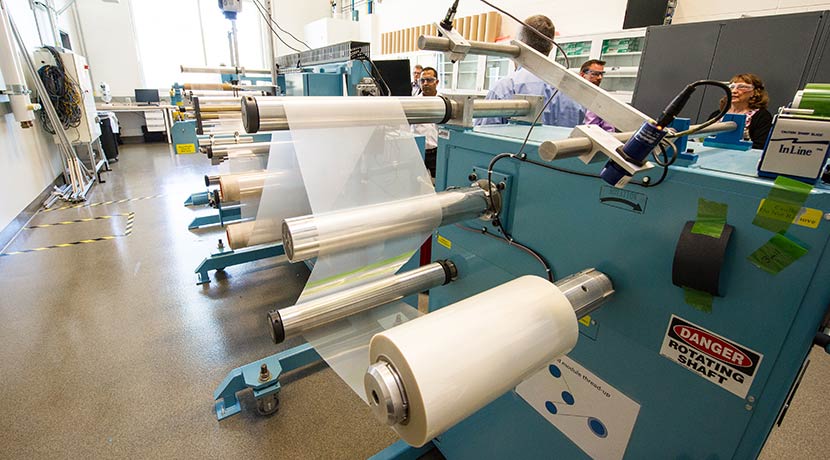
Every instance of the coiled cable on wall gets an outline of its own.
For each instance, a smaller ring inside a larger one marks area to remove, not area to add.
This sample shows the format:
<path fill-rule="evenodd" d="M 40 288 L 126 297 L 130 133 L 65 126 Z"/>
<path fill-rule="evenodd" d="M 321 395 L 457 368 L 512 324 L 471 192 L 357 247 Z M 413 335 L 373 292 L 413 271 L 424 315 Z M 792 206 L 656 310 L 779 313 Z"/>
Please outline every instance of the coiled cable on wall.
<path fill-rule="evenodd" d="M 59 53 L 54 47 L 45 47 L 52 55 L 57 65 L 45 65 L 39 68 L 37 72 L 56 111 L 59 119 L 64 129 L 76 128 L 81 125 L 82 113 L 81 107 L 82 101 L 79 85 L 67 74 Z M 39 115 L 45 129 L 51 134 L 55 134 L 55 130 L 45 111 L 39 111 Z"/>

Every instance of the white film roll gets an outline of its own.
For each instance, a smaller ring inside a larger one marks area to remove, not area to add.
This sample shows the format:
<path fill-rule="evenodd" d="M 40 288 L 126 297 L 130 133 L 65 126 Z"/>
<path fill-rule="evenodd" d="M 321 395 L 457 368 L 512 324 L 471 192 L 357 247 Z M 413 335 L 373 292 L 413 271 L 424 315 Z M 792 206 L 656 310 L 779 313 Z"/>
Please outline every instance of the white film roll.
<path fill-rule="evenodd" d="M 392 427 L 404 441 L 414 446 L 420 446 L 502 395 L 554 359 L 569 352 L 576 344 L 578 333 L 577 319 L 571 304 L 557 286 L 538 276 L 524 276 L 373 336 L 370 345 L 370 362 L 387 361 L 397 370 L 408 404 L 408 415 L 403 424 L 397 422 Z M 367 373 L 366 384 L 367 399 L 377 412 L 378 404 Z"/>

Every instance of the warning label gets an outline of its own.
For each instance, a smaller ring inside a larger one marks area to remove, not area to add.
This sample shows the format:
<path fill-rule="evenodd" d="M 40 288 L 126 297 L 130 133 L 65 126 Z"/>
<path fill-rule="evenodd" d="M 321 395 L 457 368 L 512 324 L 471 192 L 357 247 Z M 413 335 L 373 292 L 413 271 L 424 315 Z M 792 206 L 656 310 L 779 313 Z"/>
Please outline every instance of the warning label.
<path fill-rule="evenodd" d="M 672 315 L 661 349 L 660 354 L 715 384 L 742 398 L 746 397 L 763 356 L 756 352 L 694 324 Z"/>

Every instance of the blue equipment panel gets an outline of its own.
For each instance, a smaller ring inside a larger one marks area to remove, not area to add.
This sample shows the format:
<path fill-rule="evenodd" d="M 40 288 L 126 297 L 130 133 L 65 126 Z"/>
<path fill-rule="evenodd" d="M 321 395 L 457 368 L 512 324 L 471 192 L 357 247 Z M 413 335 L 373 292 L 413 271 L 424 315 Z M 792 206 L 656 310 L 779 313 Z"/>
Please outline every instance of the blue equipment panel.
<path fill-rule="evenodd" d="M 623 454 L 627 458 L 753 458 L 758 455 L 810 350 L 818 326 L 830 302 L 830 260 L 827 256 L 830 222 L 822 220 L 816 229 L 792 224 L 787 234 L 809 247 L 808 253 L 774 276 L 752 265 L 746 258 L 775 234 L 752 223 L 760 204 L 772 188 L 773 182 L 754 175 L 760 151 L 739 152 L 694 146 L 698 164 L 671 167 L 664 182 L 651 188 L 630 184 L 623 190 L 632 197 L 630 208 L 608 200 L 608 186 L 599 179 L 553 170 L 550 166 L 595 175 L 600 167 L 572 159 L 546 163 L 536 153 L 540 141 L 566 138 L 571 129 L 536 127 L 524 152 L 540 165 L 509 159 L 499 161 L 493 169 L 510 180 L 505 191 L 507 204 L 504 224 L 515 240 L 536 250 L 550 262 L 557 279 L 592 266 L 610 277 L 616 292 L 610 301 L 592 314 L 590 326 L 583 325 L 577 347 L 567 356 L 641 406 Z M 512 390 L 433 441 L 447 458 L 589 458 L 587 454 Z M 460 276 L 455 283 L 430 290 L 430 310 L 446 306 L 524 274 L 544 275 L 541 264 L 524 252 L 476 232 L 447 225 L 436 230 L 442 241 L 433 236 L 432 260 L 448 258 L 457 264 Z M 720 279 L 722 297 L 714 297 L 710 313 L 685 304 L 683 289 L 672 284 L 672 268 L 676 245 L 686 222 L 696 220 L 699 198 L 728 205 L 727 223 L 735 228 L 727 248 Z M 673 314 L 763 355 L 746 397 L 740 397 L 660 354 Z M 484 169 L 499 152 L 518 152 L 528 127 L 510 125 L 463 130 L 449 129 L 449 138 L 439 140 L 437 190 L 469 184 L 471 171 Z M 803 206 L 830 212 L 830 187 L 816 186 Z M 499 232 L 487 221 L 467 221 L 462 226 Z M 648 172 L 653 182 L 660 176 L 660 167 Z"/>

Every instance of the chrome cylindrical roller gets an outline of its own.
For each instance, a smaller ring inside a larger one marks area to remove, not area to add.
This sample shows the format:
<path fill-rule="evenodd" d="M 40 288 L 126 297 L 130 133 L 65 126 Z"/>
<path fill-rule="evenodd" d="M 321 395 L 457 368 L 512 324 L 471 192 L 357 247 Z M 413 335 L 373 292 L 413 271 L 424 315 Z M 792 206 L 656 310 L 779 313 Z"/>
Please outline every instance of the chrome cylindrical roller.
<path fill-rule="evenodd" d="M 591 140 L 585 137 L 574 137 L 552 141 L 543 141 L 538 150 L 540 157 L 546 161 L 550 161 L 574 157 L 589 153 L 593 147 Z M 736 123 L 731 122 L 721 122 L 715 123 L 694 134 L 711 134 L 720 132 L 733 131 L 736 127 Z M 623 133 L 615 133 L 612 135 L 624 143 L 635 133 L 631 132 L 625 132 Z"/>
<path fill-rule="evenodd" d="M 363 285 L 279 310 L 274 310 L 268 314 L 269 328 L 275 343 L 280 343 L 287 338 L 329 323 L 403 298 L 448 283 L 457 277 L 457 269 L 450 260 L 442 260 L 422 267 Z"/>
<path fill-rule="evenodd" d="M 287 103 L 300 104 L 315 104 L 320 106 L 319 117 L 312 122 L 305 121 L 304 127 L 318 127 L 348 126 L 358 123 L 380 123 L 386 121 L 374 115 L 379 111 L 372 110 L 373 104 L 385 105 L 389 98 L 321 97 L 290 98 L 276 97 L 248 97 L 242 99 L 242 119 L 248 133 L 264 131 L 289 130 L 289 124 L 285 108 Z M 446 123 L 458 111 L 457 102 L 441 96 L 433 97 L 401 97 L 395 98 L 400 102 L 408 122 L 412 124 L 431 123 Z M 473 100 L 473 118 L 524 116 L 531 112 L 532 104 L 525 100 Z M 350 105 L 359 104 L 362 110 L 355 110 L 348 119 L 327 116 L 327 107 Z"/>
<path fill-rule="evenodd" d="M 490 198 L 486 191 L 477 185 L 472 187 L 444 191 L 436 194 L 316 215 L 309 215 L 287 219 L 282 223 L 282 237 L 286 255 L 292 263 L 324 255 L 372 245 L 382 240 L 430 231 L 435 227 L 479 217 L 490 208 Z"/>
<path fill-rule="evenodd" d="M 266 69 L 249 69 L 242 67 L 221 67 L 189 66 L 181 65 L 180 69 L 182 73 L 206 73 L 229 74 L 271 74 L 270 70 Z"/>
<path fill-rule="evenodd" d="M 208 158 L 223 158 L 235 153 L 245 152 L 255 155 L 268 155 L 270 151 L 271 143 L 267 142 L 251 143 L 232 143 L 232 139 L 214 139 L 215 144 L 210 147 Z"/>
<path fill-rule="evenodd" d="M 556 281 L 556 285 L 568 299 L 575 311 L 577 318 L 581 318 L 600 307 L 614 293 L 614 289 L 611 280 L 604 274 L 593 268 L 590 268 Z"/>
<path fill-rule="evenodd" d="M 517 46 L 509 44 L 500 44 L 487 42 L 473 41 L 467 41 L 470 45 L 469 54 L 503 57 L 518 57 L 522 50 Z M 418 40 L 418 47 L 422 50 L 445 52 L 451 51 L 451 44 L 449 39 L 443 37 L 431 36 L 420 36 Z"/>

